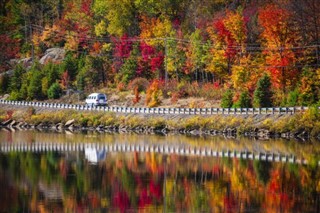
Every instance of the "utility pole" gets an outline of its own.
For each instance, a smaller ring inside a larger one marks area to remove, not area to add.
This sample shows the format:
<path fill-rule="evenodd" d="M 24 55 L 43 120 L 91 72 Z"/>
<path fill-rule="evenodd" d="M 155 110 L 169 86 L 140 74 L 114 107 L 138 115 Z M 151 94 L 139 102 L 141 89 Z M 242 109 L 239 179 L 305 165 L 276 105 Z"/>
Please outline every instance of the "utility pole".
<path fill-rule="evenodd" d="M 316 66 L 318 69 L 319 65 L 319 45 L 317 42 L 316 49 L 316 58 L 317 64 Z"/>
<path fill-rule="evenodd" d="M 32 41 L 33 37 L 33 33 L 31 23 L 29 22 L 30 35 L 31 49 L 32 64 L 34 64 L 34 48 L 33 39 Z"/>

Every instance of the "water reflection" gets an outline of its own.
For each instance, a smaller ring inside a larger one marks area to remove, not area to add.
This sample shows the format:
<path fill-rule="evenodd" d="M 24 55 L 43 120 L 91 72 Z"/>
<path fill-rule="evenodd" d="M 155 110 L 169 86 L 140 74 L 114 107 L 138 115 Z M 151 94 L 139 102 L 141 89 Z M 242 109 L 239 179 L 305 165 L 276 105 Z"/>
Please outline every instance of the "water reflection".
<path fill-rule="evenodd" d="M 106 150 L 104 149 L 98 150 L 95 148 L 89 147 L 85 147 L 84 151 L 85 155 L 85 158 L 90 162 L 94 164 L 99 163 L 97 162 L 105 160 L 106 156 Z"/>
<path fill-rule="evenodd" d="M 132 151 L 122 152 L 106 152 L 105 149 L 84 146 L 82 151 L 12 151 L 0 153 L 0 210 L 7 212 L 73 212 L 92 211 L 129 212 L 133 211 L 160 212 L 320 212 L 320 170 L 316 162 L 318 154 L 317 149 L 308 153 L 313 156 L 307 165 L 223 157 L 215 157 L 191 155 L 165 154 Z M 30 144 L 53 141 L 54 135 L 39 134 L 34 132 L 28 132 L 33 135 L 27 137 L 31 140 Z M 56 135 L 56 138 L 65 137 L 65 141 L 54 141 L 62 144 L 75 142 L 73 138 L 100 138 L 94 142 L 98 144 L 104 141 L 103 136 L 74 136 Z M 306 152 L 317 146 L 313 144 L 299 145 L 300 150 L 295 153 L 298 157 L 308 156 Z M 13 134 L 11 143 L 6 140 L 0 133 L 1 145 L 10 143 L 15 144 L 26 143 L 23 138 Z M 243 150 L 243 147 L 249 147 L 248 142 L 239 141 L 233 142 L 224 140 L 223 143 L 230 143 L 234 150 Z M 131 139 L 122 143 L 141 144 L 141 140 L 150 139 L 150 143 L 156 143 L 155 139 L 144 136 L 139 140 Z M 110 143 L 121 143 L 120 137 L 131 137 L 112 135 L 113 140 L 105 136 Z M 215 141 L 199 139 L 206 147 L 214 147 Z M 279 147 L 274 147 L 273 151 L 282 152 L 284 142 L 270 142 L 275 145 L 280 143 Z M 194 145 L 193 139 L 185 140 L 188 146 Z M 166 139 L 160 138 L 160 143 Z M 90 145 L 94 144 L 92 139 Z M 234 146 L 238 143 L 239 147 Z"/>

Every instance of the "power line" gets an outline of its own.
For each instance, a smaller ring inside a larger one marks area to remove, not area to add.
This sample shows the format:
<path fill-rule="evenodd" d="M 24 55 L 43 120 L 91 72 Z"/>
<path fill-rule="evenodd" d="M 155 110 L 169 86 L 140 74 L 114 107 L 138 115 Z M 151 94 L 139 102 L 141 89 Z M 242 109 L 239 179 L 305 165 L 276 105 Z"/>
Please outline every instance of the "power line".
<path fill-rule="evenodd" d="M 259 44 L 245 44 L 244 46 L 234 45 L 230 46 L 222 45 L 219 47 L 217 47 L 213 44 L 206 42 L 201 41 L 199 42 L 200 46 L 209 47 L 213 47 L 218 50 L 239 50 L 244 49 L 247 51 L 255 50 L 262 51 L 280 51 L 295 50 L 304 49 L 315 48 L 319 48 L 320 46 L 319 44 L 301 46 L 283 47 L 274 45 L 274 47 L 268 47 L 256 46 Z M 188 44 L 192 43 L 192 41 L 187 39 L 182 39 L 171 37 L 167 37 L 145 38 L 140 38 L 118 39 L 113 39 L 109 37 L 99 37 L 93 36 L 92 38 L 85 36 L 77 36 L 75 37 L 85 39 L 92 42 L 93 41 L 110 43 L 133 42 L 141 42 L 146 41 L 144 42 L 153 41 L 173 41 L 180 42 Z M 45 29 L 44 27 L 37 25 L 31 25 L 34 27 L 38 30 L 43 32 Z M 66 35 L 64 35 L 63 38 L 66 38 Z"/>

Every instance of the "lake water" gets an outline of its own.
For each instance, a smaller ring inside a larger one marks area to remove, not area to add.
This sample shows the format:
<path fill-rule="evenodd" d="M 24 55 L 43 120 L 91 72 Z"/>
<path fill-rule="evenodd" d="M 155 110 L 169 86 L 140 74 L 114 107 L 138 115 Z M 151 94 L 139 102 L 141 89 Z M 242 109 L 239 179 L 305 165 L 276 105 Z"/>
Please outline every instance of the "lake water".
<path fill-rule="evenodd" d="M 315 141 L 266 140 L 262 141 L 244 138 L 204 137 L 196 137 L 176 135 L 161 136 L 157 135 L 113 134 L 91 132 L 82 134 L 30 131 L 8 131 L 0 130 L 0 212 L 162 212 L 320 212 L 320 143 Z"/>

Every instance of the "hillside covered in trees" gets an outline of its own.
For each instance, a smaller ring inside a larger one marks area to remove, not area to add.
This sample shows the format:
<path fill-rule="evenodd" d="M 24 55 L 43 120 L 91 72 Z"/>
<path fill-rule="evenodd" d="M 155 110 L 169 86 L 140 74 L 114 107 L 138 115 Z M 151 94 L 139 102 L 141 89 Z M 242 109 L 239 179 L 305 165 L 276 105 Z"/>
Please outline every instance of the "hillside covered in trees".
<path fill-rule="evenodd" d="M 140 102 L 142 92 L 146 97 L 146 105 L 152 107 L 158 105 L 163 97 L 168 98 L 173 102 L 185 97 L 203 97 L 209 99 L 221 100 L 221 107 L 251 107 L 308 105 L 319 104 L 320 88 L 320 7 L 318 0 L 269 0 L 265 1 L 253 0 L 166 0 L 158 1 L 144 0 L 2 0 L 0 6 L 0 94 L 10 94 L 11 100 L 41 100 L 59 98 L 63 89 L 72 88 L 88 93 L 103 88 L 112 88 L 118 91 L 129 90 L 135 94 L 134 103 Z M 51 48 L 60 48 L 66 51 L 65 59 L 60 62 L 53 62 L 49 60 L 44 63 L 38 63 L 46 50 Z M 30 57 L 32 61 L 28 67 L 17 60 Z"/>

